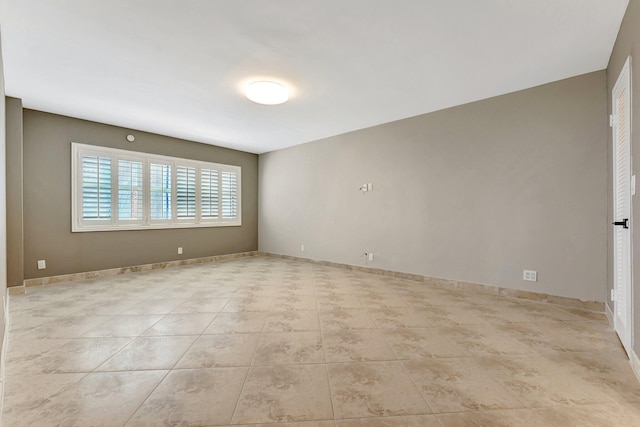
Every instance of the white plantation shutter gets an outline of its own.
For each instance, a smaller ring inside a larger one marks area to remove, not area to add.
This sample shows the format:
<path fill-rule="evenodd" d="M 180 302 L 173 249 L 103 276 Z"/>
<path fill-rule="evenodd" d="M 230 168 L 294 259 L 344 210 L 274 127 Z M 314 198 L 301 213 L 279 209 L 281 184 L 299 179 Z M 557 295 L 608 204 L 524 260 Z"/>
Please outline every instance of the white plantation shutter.
<path fill-rule="evenodd" d="M 217 170 L 209 169 L 201 169 L 201 200 L 200 204 L 201 208 L 201 219 L 217 219 L 219 216 L 219 203 L 220 199 L 219 194 L 219 173 Z"/>
<path fill-rule="evenodd" d="M 142 160 L 118 159 L 118 220 L 135 221 L 140 221 L 143 219 L 144 207 L 143 181 L 143 165 Z"/>
<path fill-rule="evenodd" d="M 112 205 L 111 182 L 111 158 L 94 155 L 82 155 L 82 168 L 81 172 L 82 178 L 82 221 L 111 220 Z"/>
<path fill-rule="evenodd" d="M 238 178 L 236 173 L 232 172 L 222 172 L 221 177 L 222 210 L 222 219 L 234 219 L 238 217 Z"/>
<path fill-rule="evenodd" d="M 173 199 L 172 194 L 172 168 L 170 164 L 150 163 L 150 190 L 150 216 L 151 220 L 168 220 L 172 219 L 172 203 Z"/>
<path fill-rule="evenodd" d="M 176 209 L 177 213 L 177 219 L 196 219 L 196 167 L 180 166 L 176 166 L 176 201 L 177 205 Z"/>
<path fill-rule="evenodd" d="M 615 195 L 614 217 L 616 221 L 626 218 L 630 218 L 630 162 L 628 135 L 627 116 L 625 112 L 627 101 L 627 91 L 624 87 L 615 101 L 617 109 L 616 122 L 614 127 L 616 135 L 616 144 L 614 148 L 616 167 L 616 172 L 614 177 Z M 614 282 L 618 284 L 616 291 L 617 310 L 620 315 L 620 322 L 626 327 L 628 305 L 623 291 L 624 287 L 619 284 L 629 282 L 629 247 L 630 243 L 628 230 L 621 227 L 615 227 L 614 231 L 615 245 L 614 249 L 615 259 Z"/>
<path fill-rule="evenodd" d="M 72 206 L 72 232 L 169 228 L 235 226 L 241 225 L 241 167 L 108 148 L 72 143 Z"/>

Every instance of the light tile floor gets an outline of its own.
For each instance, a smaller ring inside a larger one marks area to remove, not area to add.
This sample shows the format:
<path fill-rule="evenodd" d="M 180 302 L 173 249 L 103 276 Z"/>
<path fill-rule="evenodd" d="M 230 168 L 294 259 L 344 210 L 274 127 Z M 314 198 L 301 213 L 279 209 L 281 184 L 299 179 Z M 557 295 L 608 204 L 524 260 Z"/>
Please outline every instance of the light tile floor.
<path fill-rule="evenodd" d="M 425 284 L 316 265 L 272 258 L 254 257 L 202 265 L 131 274 L 89 281 L 30 288 L 25 296 L 11 297 L 9 345 L 6 367 L 3 426 L 174 426 L 268 425 L 314 427 L 391 426 L 640 426 L 640 386 L 603 314 L 453 289 L 432 287 Z"/>

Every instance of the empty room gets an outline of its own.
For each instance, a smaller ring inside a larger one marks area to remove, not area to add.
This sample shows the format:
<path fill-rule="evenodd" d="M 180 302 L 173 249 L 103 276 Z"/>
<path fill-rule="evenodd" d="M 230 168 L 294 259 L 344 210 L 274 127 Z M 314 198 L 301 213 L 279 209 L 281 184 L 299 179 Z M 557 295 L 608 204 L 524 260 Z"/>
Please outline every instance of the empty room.
<path fill-rule="evenodd" d="M 640 294 L 634 282 L 640 251 L 634 251 L 636 199 L 636 137 L 640 114 L 640 0 L 347 0 L 186 0 L 0 0 L 0 230 L 0 425 L 4 427 L 99 426 L 443 427 L 466 426 L 640 426 Z"/>

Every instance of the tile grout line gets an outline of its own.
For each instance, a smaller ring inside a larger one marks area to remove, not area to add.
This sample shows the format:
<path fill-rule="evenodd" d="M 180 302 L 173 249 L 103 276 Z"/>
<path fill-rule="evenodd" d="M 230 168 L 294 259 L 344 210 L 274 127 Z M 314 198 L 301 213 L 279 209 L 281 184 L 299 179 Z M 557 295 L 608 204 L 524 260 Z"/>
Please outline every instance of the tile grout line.
<path fill-rule="evenodd" d="M 142 407 L 146 402 L 153 394 L 163 382 L 171 372 L 171 370 L 166 370 L 166 372 L 164 376 L 160 379 L 156 385 L 147 395 L 136 408 L 127 419 L 123 425 L 123 427 L 128 425 L 128 424 L 135 415 Z M 160 370 L 154 370 L 157 371 L 162 371 Z"/>
<path fill-rule="evenodd" d="M 327 352 L 326 352 L 324 331 L 321 326 L 319 316 L 319 310 L 318 313 L 319 332 L 322 344 L 324 359 L 325 363 L 324 364 L 325 371 L 329 393 L 329 400 L 331 404 L 331 409 L 333 418 L 334 426 L 336 425 L 336 416 L 334 398 L 334 394 L 332 389 L 331 384 L 329 373 L 329 361 L 327 357 Z M 316 301 L 316 308 L 317 306 L 317 299 Z"/>

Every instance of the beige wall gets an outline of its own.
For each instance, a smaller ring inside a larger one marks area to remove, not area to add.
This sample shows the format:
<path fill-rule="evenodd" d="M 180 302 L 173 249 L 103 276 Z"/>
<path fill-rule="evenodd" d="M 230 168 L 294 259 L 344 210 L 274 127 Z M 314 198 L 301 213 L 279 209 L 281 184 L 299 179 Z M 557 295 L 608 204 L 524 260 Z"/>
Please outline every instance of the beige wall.
<path fill-rule="evenodd" d="M 640 80 L 640 31 L 640 0 L 630 0 L 629 5 L 624 18 L 607 68 L 607 79 L 608 113 L 611 114 L 611 93 L 621 70 L 628 56 L 632 56 L 632 126 L 632 145 L 631 149 L 632 159 L 632 173 L 637 175 L 640 168 L 640 139 L 636 130 L 640 128 L 640 92 L 639 88 Z M 633 199 L 632 204 L 631 230 L 632 234 L 632 268 L 637 282 L 640 272 L 640 232 L 636 232 L 636 221 L 640 221 L 640 201 L 637 194 Z M 613 222 L 613 203 L 612 192 L 613 188 L 612 173 L 613 168 L 612 147 L 612 133 L 608 130 L 608 156 L 607 160 L 608 172 L 608 180 L 607 187 L 609 194 L 607 203 L 608 209 L 608 223 Z M 634 328 L 633 347 L 636 354 L 640 354 L 640 294 L 638 286 L 634 284 Z M 613 288 L 613 250 L 612 246 L 613 238 L 612 232 L 613 228 L 609 227 L 608 240 L 608 286 L 609 290 Z M 607 303 L 613 312 L 613 303 L 607 297 Z"/>
<path fill-rule="evenodd" d="M 173 260 L 257 250 L 257 155 L 128 129 L 25 109 L 23 114 L 24 126 L 24 278 L 32 278 Z M 242 166 L 242 227 L 232 227 L 71 233 L 71 142 L 76 142 Z M 40 258 L 47 261 L 47 270 L 37 270 L 37 262 Z M 125 138 L 130 132 L 136 136 L 135 143 L 128 143 Z M 184 248 L 184 255 L 176 255 L 179 246 Z"/>
<path fill-rule="evenodd" d="M 7 245 L 10 249 L 7 253 L 7 286 L 17 286 L 22 285 L 24 278 L 24 265 L 23 258 L 24 254 L 23 233 L 23 158 L 22 154 L 23 146 L 22 136 L 23 128 L 22 113 L 23 115 L 22 101 L 16 98 L 6 97 L 6 104 L 6 165 L 7 181 L 12 184 L 8 186 L 6 197 L 8 209 L 7 214 Z"/>
<path fill-rule="evenodd" d="M 601 71 L 539 87 L 265 154 L 260 156 L 259 225 L 259 250 L 363 266 L 362 252 L 375 252 L 372 267 L 596 301 L 605 301 L 607 220 L 606 75 Z M 538 270 L 537 283 L 522 280 L 523 269 Z M 357 189 L 364 183 L 372 182 L 374 191 L 363 195 Z"/>

